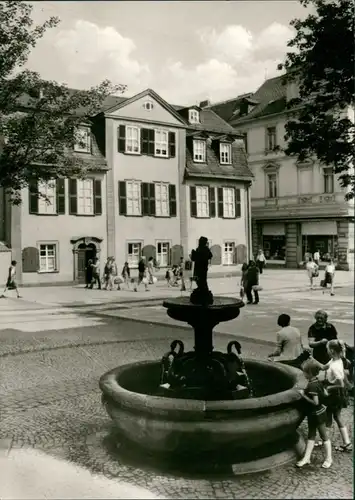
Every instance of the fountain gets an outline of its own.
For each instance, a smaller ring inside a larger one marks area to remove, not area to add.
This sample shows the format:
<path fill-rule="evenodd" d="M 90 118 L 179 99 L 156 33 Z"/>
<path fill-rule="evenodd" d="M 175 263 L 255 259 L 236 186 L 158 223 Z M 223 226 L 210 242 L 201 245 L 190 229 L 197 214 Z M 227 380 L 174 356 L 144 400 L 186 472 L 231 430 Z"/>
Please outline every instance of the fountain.
<path fill-rule="evenodd" d="M 234 473 L 249 473 L 267 469 L 293 460 L 303 452 L 304 443 L 297 430 L 304 417 L 302 400 L 296 387 L 303 388 L 305 383 L 302 372 L 293 368 L 268 361 L 243 360 L 239 341 L 229 342 L 226 354 L 213 349 L 213 329 L 218 323 L 237 318 L 244 303 L 238 299 L 213 296 L 207 285 L 208 263 L 212 256 L 205 237 L 200 237 L 198 248 L 192 252 L 192 259 L 195 263 L 194 273 L 197 285 L 190 298 L 182 297 L 166 300 L 163 304 L 171 318 L 188 323 L 194 330 L 194 351 L 186 352 L 182 340 L 174 340 L 161 361 L 146 361 L 121 366 L 103 375 L 100 380 L 103 403 L 121 436 L 142 449 L 163 457 L 172 457 L 180 463 L 189 462 L 195 457 L 199 463 L 211 461 L 233 464 Z"/>

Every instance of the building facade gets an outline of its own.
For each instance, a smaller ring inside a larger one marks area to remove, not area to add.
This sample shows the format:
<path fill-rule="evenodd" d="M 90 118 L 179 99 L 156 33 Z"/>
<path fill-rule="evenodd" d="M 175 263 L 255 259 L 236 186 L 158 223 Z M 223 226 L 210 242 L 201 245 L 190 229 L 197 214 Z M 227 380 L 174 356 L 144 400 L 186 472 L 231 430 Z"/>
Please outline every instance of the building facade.
<path fill-rule="evenodd" d="M 270 264 L 292 268 L 299 267 L 307 255 L 319 250 L 322 260 L 334 256 L 340 269 L 354 269 L 354 225 L 353 221 L 354 207 L 353 202 L 345 202 L 346 192 L 340 185 L 331 168 L 322 165 L 315 160 L 299 163 L 295 159 L 285 156 L 282 150 L 285 145 L 285 125 L 287 121 L 286 103 L 298 94 L 296 85 L 283 85 L 281 76 L 266 81 L 254 94 L 248 94 L 212 107 L 215 111 L 229 116 L 228 121 L 236 130 L 244 135 L 248 154 L 249 166 L 254 175 L 252 190 L 252 203 L 253 252 L 262 247 Z"/>
<path fill-rule="evenodd" d="M 210 109 L 196 106 L 190 107 L 172 106 L 150 89 L 130 98 L 115 98 L 107 101 L 100 114 L 83 123 L 79 128 L 80 141 L 76 144 L 74 154 L 79 155 L 88 164 L 86 179 L 56 179 L 43 185 L 33 184 L 22 191 L 22 205 L 12 207 L 2 192 L 0 205 L 2 216 L 1 234 L 18 265 L 18 281 L 25 285 L 85 282 L 85 269 L 89 260 L 98 257 L 101 264 L 101 272 L 108 256 L 115 256 L 119 270 L 126 260 L 132 269 L 136 268 L 141 257 L 153 257 L 162 269 L 188 259 L 200 236 L 208 236 L 213 255 L 211 266 L 217 271 L 230 271 L 249 258 L 251 243 L 250 202 L 250 188 L 252 176 L 248 166 L 243 140 L 234 129 Z"/>

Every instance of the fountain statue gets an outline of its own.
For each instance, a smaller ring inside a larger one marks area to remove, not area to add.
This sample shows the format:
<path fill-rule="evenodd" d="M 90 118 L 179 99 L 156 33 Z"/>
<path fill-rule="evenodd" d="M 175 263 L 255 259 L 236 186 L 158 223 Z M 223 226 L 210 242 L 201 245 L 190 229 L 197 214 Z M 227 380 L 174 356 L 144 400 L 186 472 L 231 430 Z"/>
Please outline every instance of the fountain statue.
<path fill-rule="evenodd" d="M 205 237 L 200 237 L 198 247 L 191 255 L 197 287 L 189 297 L 185 296 L 165 300 L 163 304 L 170 318 L 188 323 L 194 329 L 194 350 L 185 352 L 184 342 L 175 339 L 161 361 L 144 361 L 121 366 L 103 375 L 100 380 L 100 387 L 103 393 L 102 400 L 120 435 L 142 449 L 176 459 L 187 456 L 198 455 L 199 461 L 214 460 L 229 461 L 235 465 L 234 473 L 253 472 L 270 468 L 294 459 L 303 452 L 304 443 L 297 430 L 305 415 L 304 407 L 298 388 L 304 388 L 305 381 L 300 370 L 268 361 L 243 359 L 241 345 L 236 339 L 230 341 L 225 352 L 215 351 L 213 344 L 213 329 L 217 324 L 237 318 L 245 304 L 240 298 L 214 297 L 208 287 L 207 276 L 209 262 L 212 256 Z"/>

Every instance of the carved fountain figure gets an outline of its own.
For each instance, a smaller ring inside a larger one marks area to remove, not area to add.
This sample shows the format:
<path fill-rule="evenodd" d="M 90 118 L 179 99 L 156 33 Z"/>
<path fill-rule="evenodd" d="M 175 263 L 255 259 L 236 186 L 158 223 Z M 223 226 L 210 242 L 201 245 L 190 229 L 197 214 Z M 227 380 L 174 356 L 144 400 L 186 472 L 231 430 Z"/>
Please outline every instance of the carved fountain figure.
<path fill-rule="evenodd" d="M 197 455 L 201 461 L 229 461 L 237 465 L 233 474 L 252 472 L 267 469 L 294 459 L 303 452 L 304 442 L 296 431 L 304 416 L 304 411 L 297 387 L 303 387 L 305 382 L 301 371 L 271 362 L 241 358 L 241 344 L 236 340 L 229 341 L 226 352 L 213 351 L 213 329 L 218 323 L 228 321 L 238 317 L 244 302 L 238 298 L 214 297 L 208 287 L 207 278 L 208 267 L 212 254 L 207 244 L 207 238 L 201 236 L 198 247 L 191 255 L 197 287 L 189 297 L 179 297 L 166 300 L 162 303 L 171 318 L 188 323 L 194 330 L 194 351 L 185 352 L 184 342 L 175 339 L 161 361 L 143 361 L 118 367 L 103 375 L 100 380 L 100 387 L 103 393 L 102 400 L 119 433 L 139 448 L 169 457 L 177 458 Z"/>

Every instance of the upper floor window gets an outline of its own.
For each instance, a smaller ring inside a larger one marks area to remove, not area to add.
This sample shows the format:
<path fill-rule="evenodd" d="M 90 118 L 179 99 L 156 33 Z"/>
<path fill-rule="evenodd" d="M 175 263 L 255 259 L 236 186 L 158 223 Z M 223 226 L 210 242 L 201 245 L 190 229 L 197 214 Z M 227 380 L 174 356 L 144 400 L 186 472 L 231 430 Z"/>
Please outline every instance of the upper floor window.
<path fill-rule="evenodd" d="M 277 198 L 278 195 L 277 190 L 277 173 L 271 173 L 267 174 L 267 197 L 270 198 Z"/>
<path fill-rule="evenodd" d="M 196 199 L 197 217 L 209 217 L 209 190 L 208 186 L 197 186 L 196 189 Z"/>
<path fill-rule="evenodd" d="M 153 109 L 154 105 L 152 101 L 147 101 L 143 103 L 143 108 L 148 111 L 151 111 Z"/>
<path fill-rule="evenodd" d="M 197 125 L 200 121 L 199 120 L 199 113 L 198 111 L 194 109 L 190 109 L 189 112 L 189 122 L 192 123 L 197 123 Z"/>
<path fill-rule="evenodd" d="M 193 143 L 193 158 L 194 162 L 199 162 L 204 163 L 206 160 L 206 142 L 202 140 L 194 140 Z"/>
<path fill-rule="evenodd" d="M 232 186 L 231 188 L 223 188 L 223 217 L 226 218 L 235 218 L 235 190 Z"/>
<path fill-rule="evenodd" d="M 329 167 L 331 168 L 325 168 L 323 169 L 324 187 L 324 193 L 334 193 L 334 175 L 333 168 Z"/>
<path fill-rule="evenodd" d="M 90 129 L 87 127 L 78 127 L 78 128 L 75 133 L 75 141 L 74 150 L 75 152 L 79 152 L 90 153 L 91 151 L 91 144 Z"/>
<path fill-rule="evenodd" d="M 127 210 L 126 215 L 142 215 L 141 202 L 141 185 L 140 181 L 126 181 L 126 196 Z"/>
<path fill-rule="evenodd" d="M 129 153 L 134 153 L 139 154 L 140 152 L 140 130 L 138 127 L 132 126 L 126 126 L 126 138 L 125 142 L 126 152 Z"/>
<path fill-rule="evenodd" d="M 266 149 L 267 151 L 271 151 L 275 149 L 277 145 L 276 131 L 276 127 L 268 127 L 266 131 Z"/>
<path fill-rule="evenodd" d="M 223 164 L 231 164 L 231 144 L 223 143 L 221 143 L 220 146 L 220 163 Z"/>
<path fill-rule="evenodd" d="M 51 180 L 44 183 L 39 183 L 38 190 L 41 196 L 38 199 L 38 214 L 57 214 L 56 199 L 56 180 Z"/>
<path fill-rule="evenodd" d="M 93 215 L 94 211 L 94 198 L 93 179 L 77 179 L 77 215 Z"/>
<path fill-rule="evenodd" d="M 155 183 L 155 215 L 158 216 L 169 217 L 169 185 L 164 183 Z"/>
<path fill-rule="evenodd" d="M 168 137 L 168 132 L 163 130 L 155 130 L 155 156 L 166 157 L 168 157 L 168 146 L 169 142 Z"/>

